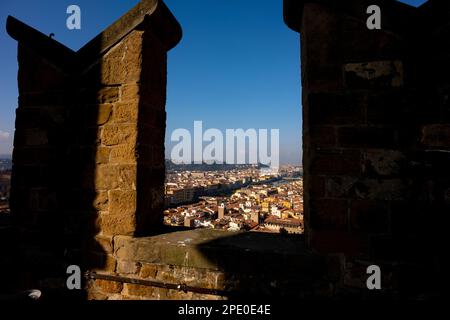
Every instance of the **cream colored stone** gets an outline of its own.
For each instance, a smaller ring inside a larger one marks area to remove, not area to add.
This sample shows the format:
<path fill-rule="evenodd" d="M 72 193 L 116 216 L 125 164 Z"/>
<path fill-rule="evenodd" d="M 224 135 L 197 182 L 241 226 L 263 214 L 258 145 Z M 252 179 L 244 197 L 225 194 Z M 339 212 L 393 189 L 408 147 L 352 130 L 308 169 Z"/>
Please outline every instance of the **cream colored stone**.
<path fill-rule="evenodd" d="M 156 277 L 158 273 L 158 269 L 156 265 L 150 264 L 144 264 L 141 268 L 140 273 L 140 277 L 145 278 L 156 278 Z"/>
<path fill-rule="evenodd" d="M 104 191 L 102 191 L 97 193 L 93 201 L 93 206 L 96 210 L 103 211 L 108 210 L 109 206 L 109 202 L 108 193 Z"/>
<path fill-rule="evenodd" d="M 138 119 L 138 108 L 139 100 L 135 99 L 125 103 L 118 103 L 114 105 L 113 112 L 113 121 L 116 123 L 136 123 Z"/>
<path fill-rule="evenodd" d="M 133 83 L 129 84 L 126 84 L 121 86 L 121 100 L 122 102 L 126 102 L 132 100 L 134 101 L 138 99 L 140 94 L 140 87 L 138 83 Z"/>
<path fill-rule="evenodd" d="M 134 31 L 132 32 L 124 39 L 110 50 L 102 59 L 99 63 L 101 71 L 101 82 L 108 85 L 132 82 L 136 82 L 140 80 L 141 73 L 142 55 L 143 31 Z"/>
<path fill-rule="evenodd" d="M 141 297 L 145 297 L 150 298 L 155 297 L 156 291 L 157 288 L 146 286 L 126 283 L 124 286 L 124 295 L 134 296 Z"/>
<path fill-rule="evenodd" d="M 95 178 L 94 182 L 96 191 L 117 189 L 119 188 L 123 190 L 136 190 L 136 184 L 137 164 L 120 165 L 116 164 L 114 165 L 98 165 L 95 169 Z"/>
<path fill-rule="evenodd" d="M 121 145 L 115 146 L 111 148 L 110 161 L 111 164 L 135 164 L 136 162 L 136 149 L 134 145 L 124 144 L 126 145 Z"/>
<path fill-rule="evenodd" d="M 136 212 L 136 208 L 137 204 L 136 203 L 137 199 L 136 195 L 136 191 L 133 190 L 129 191 L 117 190 L 112 190 L 108 192 L 109 198 L 109 213 L 112 215 L 134 215 Z"/>
<path fill-rule="evenodd" d="M 117 266 L 117 273 L 127 275 L 133 274 L 138 274 L 140 270 L 141 265 L 140 263 L 135 261 L 119 260 Z"/>
<path fill-rule="evenodd" d="M 103 292 L 104 293 L 119 293 L 121 292 L 123 288 L 123 284 L 119 282 L 105 280 L 97 279 L 99 280 L 95 280 L 95 287 L 99 289 L 99 291 Z"/>
<path fill-rule="evenodd" d="M 97 164 L 105 164 L 109 163 L 110 154 L 111 150 L 109 147 L 98 147 L 96 151 L 96 157 L 95 159 Z"/>
<path fill-rule="evenodd" d="M 133 124 L 123 124 L 105 125 L 103 129 L 102 136 L 102 144 L 107 146 L 111 146 L 121 144 L 135 144 L 137 136 L 137 123 Z"/>
<path fill-rule="evenodd" d="M 102 214 L 101 225 L 101 231 L 103 235 L 134 235 L 136 228 L 136 218 L 134 214 L 127 213 L 129 214 Z"/>
<path fill-rule="evenodd" d="M 97 124 L 99 125 L 103 125 L 108 122 L 111 116 L 112 112 L 112 105 L 110 104 L 102 104 L 97 106 Z"/>

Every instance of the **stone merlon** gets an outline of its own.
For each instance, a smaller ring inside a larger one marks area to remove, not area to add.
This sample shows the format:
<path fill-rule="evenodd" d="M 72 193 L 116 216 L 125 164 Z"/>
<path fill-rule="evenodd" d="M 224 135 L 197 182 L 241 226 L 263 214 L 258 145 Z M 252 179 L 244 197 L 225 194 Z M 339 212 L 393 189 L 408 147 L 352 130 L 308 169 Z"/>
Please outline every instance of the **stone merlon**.
<path fill-rule="evenodd" d="M 367 17 L 366 10 L 369 5 L 377 5 L 381 7 L 384 15 L 385 13 L 390 17 L 395 17 L 395 19 L 388 19 L 388 24 L 384 25 L 383 29 L 401 29 L 402 26 L 408 25 L 412 18 L 413 20 L 418 12 L 424 12 L 428 10 L 432 7 L 440 6 L 440 0 L 429 1 L 418 8 L 393 0 L 361 0 L 345 1 L 323 0 L 311 0 L 307 1 L 293 0 L 284 0 L 284 8 L 283 12 L 284 16 L 284 20 L 287 26 L 295 31 L 300 32 L 302 23 L 302 17 L 304 6 L 308 4 L 318 4 L 325 5 L 335 11 L 347 14 L 354 17 L 366 19 Z"/>
<path fill-rule="evenodd" d="M 180 41 L 182 37 L 182 29 L 178 22 L 164 3 L 163 1 L 155 0 L 143 0 L 133 8 L 76 52 L 65 46 L 57 41 L 20 21 L 12 16 L 8 16 L 6 27 L 8 34 L 14 39 L 32 49 L 48 61 L 62 69 L 67 70 L 72 68 L 75 70 L 80 66 L 86 66 L 90 64 L 100 56 L 118 43 L 130 33 L 145 23 L 149 26 L 161 42 L 164 48 L 168 51 L 177 45 Z"/>

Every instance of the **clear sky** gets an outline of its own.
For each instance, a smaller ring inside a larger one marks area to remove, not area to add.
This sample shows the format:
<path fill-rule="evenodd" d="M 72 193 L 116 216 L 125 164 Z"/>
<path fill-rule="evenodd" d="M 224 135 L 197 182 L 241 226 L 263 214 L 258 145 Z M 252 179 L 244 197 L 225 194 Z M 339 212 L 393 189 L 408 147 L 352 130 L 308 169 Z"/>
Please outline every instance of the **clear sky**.
<path fill-rule="evenodd" d="M 280 147 L 281 163 L 299 163 L 301 158 L 301 120 L 300 50 L 299 35 L 285 26 L 282 17 L 282 0 L 165 0 L 168 6 L 182 25 L 184 34 L 182 42 L 169 53 L 168 76 L 167 127 L 166 142 L 167 150 L 171 148 L 169 141 L 171 132 L 178 127 L 192 130 L 194 120 L 202 120 L 205 128 L 231 129 L 240 128 L 253 128 L 280 129 Z M 14 128 L 15 111 L 17 104 L 17 43 L 6 34 L 5 23 L 8 13 L 46 34 L 54 33 L 57 40 L 74 50 L 78 49 L 136 4 L 139 0 L 39 0 L 1 0 L 0 8 L 0 154 L 11 153 Z M 80 5 L 82 15 L 82 29 L 70 31 L 66 27 L 66 8 L 72 4 Z M 417 5 L 426 1 L 410 0 L 402 2 Z"/>

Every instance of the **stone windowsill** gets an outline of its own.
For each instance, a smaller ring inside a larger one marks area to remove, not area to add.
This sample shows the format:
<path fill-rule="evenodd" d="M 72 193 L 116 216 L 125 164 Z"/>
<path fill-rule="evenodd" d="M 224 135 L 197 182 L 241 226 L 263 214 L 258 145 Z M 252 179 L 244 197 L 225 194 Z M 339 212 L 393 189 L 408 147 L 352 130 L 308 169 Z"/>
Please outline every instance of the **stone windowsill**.
<path fill-rule="evenodd" d="M 186 231 L 174 232 L 148 237 L 139 238 L 124 236 L 115 236 L 114 241 L 114 257 L 119 261 L 131 261 L 143 263 L 161 264 L 193 268 L 207 269 L 228 272 L 271 273 L 280 272 L 284 274 L 295 273 L 316 273 L 321 271 L 317 267 L 322 259 L 307 250 L 302 236 L 247 232 L 230 232 L 208 229 L 195 229 Z"/>

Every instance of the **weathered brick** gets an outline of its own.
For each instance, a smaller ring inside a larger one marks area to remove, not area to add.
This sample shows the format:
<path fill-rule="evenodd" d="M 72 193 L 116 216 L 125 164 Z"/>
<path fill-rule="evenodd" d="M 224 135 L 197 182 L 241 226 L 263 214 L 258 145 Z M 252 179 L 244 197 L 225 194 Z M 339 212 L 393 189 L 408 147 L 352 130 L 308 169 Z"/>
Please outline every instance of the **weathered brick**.
<path fill-rule="evenodd" d="M 422 130 L 422 137 L 421 142 L 426 146 L 433 147 L 437 147 L 450 148 L 450 125 L 442 125 L 432 125 L 424 126 Z"/>
<path fill-rule="evenodd" d="M 97 105 L 90 105 L 86 107 L 86 115 L 87 121 L 89 126 L 103 125 L 107 123 L 111 117 L 112 111 L 112 105 L 110 104 L 101 104 Z"/>
<path fill-rule="evenodd" d="M 324 175 L 328 174 L 335 175 L 345 175 L 356 176 L 360 174 L 362 169 L 362 164 L 361 155 L 359 151 L 348 151 L 332 150 L 328 151 L 324 150 L 320 152 L 315 152 L 310 158 L 310 172 L 316 175 Z"/>
<path fill-rule="evenodd" d="M 395 145 L 395 130 L 392 128 L 361 127 L 344 127 L 338 129 L 338 145 L 343 147 L 362 148 L 393 148 Z"/>
<path fill-rule="evenodd" d="M 117 102 L 119 99 L 120 91 L 119 93 L 119 88 L 115 87 L 102 87 L 95 90 L 81 90 L 75 97 L 76 101 L 82 104 L 105 104 Z"/>
<path fill-rule="evenodd" d="M 404 78 L 403 63 L 400 61 L 372 61 L 374 62 L 351 63 L 344 65 L 345 83 L 347 87 L 357 89 L 393 87 L 399 87 L 403 86 Z"/>
<path fill-rule="evenodd" d="M 348 204 L 346 200 L 319 199 L 321 200 L 312 201 L 310 211 L 310 223 L 312 228 L 316 229 L 316 228 L 325 230 L 346 230 L 348 227 Z"/>
<path fill-rule="evenodd" d="M 152 287 L 148 286 L 133 284 L 127 284 L 129 283 L 125 284 L 125 290 L 124 294 L 141 297 L 148 297 L 146 298 L 154 297 L 156 294 L 157 288 Z"/>
<path fill-rule="evenodd" d="M 125 275 L 134 274 L 138 274 L 140 270 L 141 266 L 141 264 L 140 263 L 135 261 L 119 260 L 117 264 L 117 273 L 122 274 L 127 274 Z"/>
<path fill-rule="evenodd" d="M 120 97 L 122 102 L 126 102 L 130 101 L 134 103 L 134 102 L 140 95 L 140 90 L 141 92 L 140 85 L 137 83 L 130 83 L 126 84 L 123 84 L 120 88 Z"/>
<path fill-rule="evenodd" d="M 110 161 L 111 148 L 107 147 L 99 147 L 97 148 L 96 149 L 96 153 L 95 160 L 97 164 L 108 164 Z"/>
<path fill-rule="evenodd" d="M 409 198 L 411 194 L 410 183 L 409 181 L 404 181 L 400 179 L 359 179 L 354 185 L 353 187 L 355 198 L 360 199 L 385 200 L 400 200 Z"/>
<path fill-rule="evenodd" d="M 405 165 L 406 160 L 404 155 L 400 151 L 392 150 L 369 150 L 365 152 L 364 151 L 363 155 L 365 162 L 364 168 L 364 172 L 366 175 L 387 176 L 394 176 L 399 174 L 401 170 Z"/>
<path fill-rule="evenodd" d="M 140 101 L 136 100 L 135 101 L 116 103 L 114 106 L 113 121 L 116 123 L 136 123 L 138 119 L 139 108 L 138 104 L 139 102 Z"/>
<path fill-rule="evenodd" d="M 156 278 L 156 277 L 158 273 L 158 268 L 156 265 L 150 264 L 143 264 L 141 269 L 140 270 L 140 277 L 145 278 Z"/>
<path fill-rule="evenodd" d="M 104 280 L 102 280 L 98 279 L 100 280 L 95 280 L 95 287 L 99 289 L 101 292 L 109 294 L 114 293 L 119 293 L 121 292 L 123 288 L 123 284 L 119 282 Z"/>
<path fill-rule="evenodd" d="M 328 125 L 361 124 L 363 120 L 363 115 L 364 97 L 354 94 L 353 96 L 341 94 L 321 93 L 315 93 L 313 94 L 309 94 L 308 99 L 308 122 L 310 126 L 319 125 Z"/>
<path fill-rule="evenodd" d="M 16 129 L 19 128 L 29 129 L 32 128 L 38 128 L 41 121 L 40 120 L 41 112 L 40 108 L 21 108 L 21 107 L 16 109 Z"/>
<path fill-rule="evenodd" d="M 310 241 L 311 245 L 320 253 L 342 253 L 346 254 L 350 256 L 355 256 L 367 252 L 369 244 L 367 236 L 362 234 L 355 234 L 347 231 L 335 230 L 311 230 Z"/>
<path fill-rule="evenodd" d="M 309 192 L 312 196 L 313 194 L 315 198 L 320 198 L 324 196 L 325 196 L 325 178 L 320 176 L 309 176 L 308 178 Z"/>
<path fill-rule="evenodd" d="M 137 137 L 137 129 L 136 124 L 116 124 L 112 125 L 108 125 L 104 126 L 102 134 L 102 143 L 107 146 L 110 146 L 122 144 L 135 144 Z"/>
<path fill-rule="evenodd" d="M 136 190 L 136 173 L 137 169 L 136 165 L 129 164 L 131 165 L 100 165 L 95 168 L 94 179 L 94 185 L 97 190 L 110 190 L 120 188 L 124 190 Z"/>
<path fill-rule="evenodd" d="M 101 219 L 100 228 L 102 234 L 107 235 L 131 235 L 130 236 L 135 234 L 137 227 L 137 223 L 135 214 L 110 214 L 106 213 L 101 215 Z"/>
<path fill-rule="evenodd" d="M 134 145 L 126 144 L 122 144 L 124 145 L 119 145 L 113 146 L 110 150 L 110 163 L 113 164 L 136 164 L 138 159 L 136 153 L 136 149 Z"/>
<path fill-rule="evenodd" d="M 135 214 L 137 203 L 136 205 L 137 198 L 136 191 L 111 190 L 108 192 L 109 202 L 109 213 L 113 215 L 128 214 Z"/>
<path fill-rule="evenodd" d="M 101 192 L 97 192 L 95 196 L 92 204 L 95 209 L 100 211 L 104 211 L 108 209 L 109 203 L 108 192 L 104 191 L 99 191 Z"/>
<path fill-rule="evenodd" d="M 325 147 L 334 147 L 336 144 L 336 129 L 333 127 L 329 126 L 325 127 L 323 126 L 317 127 L 319 126 L 313 126 L 315 127 L 310 127 L 308 134 L 309 141 L 311 146 L 318 148 Z"/>
<path fill-rule="evenodd" d="M 388 232 L 389 228 L 389 209 L 387 203 L 381 201 L 367 200 L 352 200 L 350 207 L 350 230 L 358 232 L 380 232 Z"/>
<path fill-rule="evenodd" d="M 349 198 L 353 196 L 355 183 L 358 181 L 358 178 L 352 177 L 331 177 L 326 179 L 325 188 L 325 196 L 333 198 Z"/>

